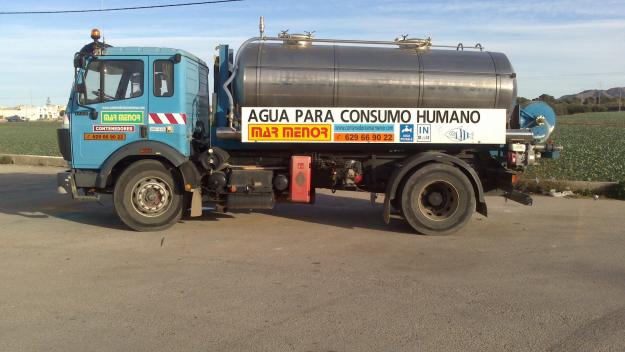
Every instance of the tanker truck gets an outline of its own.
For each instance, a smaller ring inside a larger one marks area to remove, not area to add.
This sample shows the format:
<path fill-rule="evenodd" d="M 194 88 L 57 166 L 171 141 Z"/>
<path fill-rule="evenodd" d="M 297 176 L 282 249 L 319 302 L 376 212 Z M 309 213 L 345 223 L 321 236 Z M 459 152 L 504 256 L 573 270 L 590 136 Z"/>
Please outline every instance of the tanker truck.
<path fill-rule="evenodd" d="M 211 65 L 185 50 L 149 47 L 116 47 L 100 41 L 100 30 L 91 30 L 92 41 L 74 55 L 74 79 L 63 128 L 58 130 L 58 146 L 70 169 L 58 175 L 59 193 L 69 193 L 76 200 L 98 200 L 102 194 L 112 195 L 115 212 L 124 224 L 137 231 L 158 231 L 172 226 L 184 216 L 198 217 L 207 209 L 218 212 L 274 208 L 276 202 L 314 204 L 316 189 L 345 190 L 384 195 L 381 218 L 387 223 L 396 219 L 405 220 L 418 234 L 445 235 L 464 227 L 475 211 L 487 217 L 486 192 L 499 192 L 511 199 L 529 206 L 533 199 L 514 188 L 523 170 L 543 158 L 556 157 L 559 149 L 548 140 L 555 126 L 555 112 L 544 103 L 517 106 L 516 73 L 505 54 L 487 51 L 479 44 L 472 47 L 437 45 L 428 39 L 401 37 L 391 41 L 319 39 L 309 33 L 266 36 L 262 18 L 259 36 L 245 41 L 235 53 L 226 45 L 219 45 Z"/>

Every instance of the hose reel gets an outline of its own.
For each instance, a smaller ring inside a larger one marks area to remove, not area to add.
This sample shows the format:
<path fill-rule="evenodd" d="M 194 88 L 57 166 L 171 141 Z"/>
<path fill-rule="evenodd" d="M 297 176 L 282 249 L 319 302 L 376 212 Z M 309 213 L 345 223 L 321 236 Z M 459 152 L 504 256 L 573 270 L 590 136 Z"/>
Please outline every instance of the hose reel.
<path fill-rule="evenodd" d="M 519 124 L 521 129 L 530 129 L 534 137 L 534 139 L 540 143 L 546 143 L 554 129 L 556 124 L 556 115 L 552 108 L 547 103 L 539 101 L 532 102 L 520 109 L 519 116 Z"/>

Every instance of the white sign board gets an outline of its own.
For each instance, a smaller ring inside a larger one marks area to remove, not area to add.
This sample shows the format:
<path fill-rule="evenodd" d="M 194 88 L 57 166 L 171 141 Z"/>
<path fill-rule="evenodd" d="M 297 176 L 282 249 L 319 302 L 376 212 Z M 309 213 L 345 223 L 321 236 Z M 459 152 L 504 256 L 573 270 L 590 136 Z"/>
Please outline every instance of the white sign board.
<path fill-rule="evenodd" d="M 426 108 L 420 109 L 376 108 L 293 108 L 243 107 L 242 112 L 242 141 L 250 143 L 260 142 L 265 143 L 402 143 L 437 144 L 506 144 L 506 109 L 448 109 Z"/>

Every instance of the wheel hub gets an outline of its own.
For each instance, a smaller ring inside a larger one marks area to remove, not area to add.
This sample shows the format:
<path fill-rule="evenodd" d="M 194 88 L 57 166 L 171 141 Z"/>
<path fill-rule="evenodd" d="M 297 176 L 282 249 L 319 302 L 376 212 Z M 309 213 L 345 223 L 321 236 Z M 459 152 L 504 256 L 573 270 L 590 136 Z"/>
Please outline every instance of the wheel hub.
<path fill-rule="evenodd" d="M 441 205 L 443 201 L 443 196 L 441 193 L 437 192 L 433 192 L 428 195 L 428 203 L 431 205 L 436 207 Z"/>
<path fill-rule="evenodd" d="M 456 188 L 450 183 L 442 180 L 432 182 L 424 186 L 421 190 L 417 200 L 418 204 L 418 208 L 423 215 L 431 220 L 440 221 L 445 220 L 453 216 L 457 211 L 459 207 L 459 194 Z"/>
<path fill-rule="evenodd" d="M 136 211 L 144 216 L 155 217 L 160 215 L 169 209 L 172 201 L 171 192 L 170 188 L 166 182 L 159 178 L 155 177 L 141 179 L 133 188 L 132 195 L 132 203 Z"/>

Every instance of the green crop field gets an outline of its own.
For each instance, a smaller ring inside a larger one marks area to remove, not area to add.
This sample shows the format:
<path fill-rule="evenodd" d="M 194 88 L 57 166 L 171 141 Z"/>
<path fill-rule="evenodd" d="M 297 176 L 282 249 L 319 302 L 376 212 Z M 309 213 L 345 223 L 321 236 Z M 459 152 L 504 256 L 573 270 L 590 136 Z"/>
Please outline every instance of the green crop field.
<path fill-rule="evenodd" d="M 552 137 L 555 143 L 563 146 L 564 150 L 561 154 L 561 158 L 557 160 L 542 160 L 540 166 L 531 167 L 526 176 L 547 179 L 597 181 L 620 181 L 625 180 L 625 112 L 589 113 L 563 116 L 559 118 L 554 133 Z"/>
<path fill-rule="evenodd" d="M 56 129 L 61 126 L 61 122 L 30 122 L 0 123 L 0 153 L 60 156 L 57 144 Z"/>
<path fill-rule="evenodd" d="M 552 137 L 557 144 L 564 146 L 561 158 L 557 160 L 542 160 L 541 165 L 530 168 L 526 175 L 533 178 L 548 179 L 603 181 L 617 181 L 625 179 L 625 113 L 614 113 L 593 113 L 579 114 L 559 117 L 555 132 Z M 24 123 L 0 123 L 0 153 L 46 155 L 59 156 L 56 140 L 56 129 L 60 126 L 60 122 L 28 122 Z"/>

